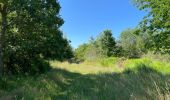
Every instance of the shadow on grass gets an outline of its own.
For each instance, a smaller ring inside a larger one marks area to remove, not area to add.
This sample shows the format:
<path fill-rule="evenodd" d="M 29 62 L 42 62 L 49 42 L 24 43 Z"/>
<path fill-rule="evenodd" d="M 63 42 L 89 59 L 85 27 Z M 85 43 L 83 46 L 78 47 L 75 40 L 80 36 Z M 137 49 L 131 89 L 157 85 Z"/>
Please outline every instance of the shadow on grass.
<path fill-rule="evenodd" d="M 170 99 L 170 76 L 168 75 L 164 75 L 152 69 L 147 67 L 146 68 L 145 64 L 134 69 L 125 70 L 124 72 L 120 73 L 92 74 L 86 75 L 82 75 L 78 73 L 72 73 L 65 70 L 59 69 L 53 69 L 49 72 L 46 74 L 40 76 L 42 77 L 38 77 L 30 79 L 30 77 L 21 80 L 26 80 L 28 81 L 13 82 L 13 83 L 18 84 L 24 88 L 20 90 L 19 89 L 11 90 L 7 94 L 7 96 L 15 95 L 18 98 L 33 99 L 38 99 L 45 100 L 49 99 L 56 100 L 126 100 L 130 99 L 133 100 L 137 99 L 144 100 L 150 99 L 148 100 L 163 99 Z M 10 92 L 12 91 L 16 91 L 18 92 Z M 12 83 L 8 83 L 9 85 L 12 84 Z"/>

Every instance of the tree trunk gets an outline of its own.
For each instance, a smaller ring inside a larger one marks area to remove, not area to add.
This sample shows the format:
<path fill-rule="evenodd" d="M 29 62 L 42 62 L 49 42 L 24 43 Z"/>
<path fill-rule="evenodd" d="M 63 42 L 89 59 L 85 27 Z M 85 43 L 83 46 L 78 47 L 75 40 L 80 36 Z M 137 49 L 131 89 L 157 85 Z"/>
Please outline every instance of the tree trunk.
<path fill-rule="evenodd" d="M 2 37 L 2 32 L 0 32 L 0 77 L 2 77 L 3 73 L 3 66 L 4 68 L 3 63 L 3 47 L 2 49 L 3 45 L 2 47 L 2 40 L 3 42 Z"/>
<path fill-rule="evenodd" d="M 2 4 L 0 10 L 1 15 L 2 25 L 1 26 L 0 39 L 0 78 L 1 76 L 2 78 L 4 65 L 3 60 L 3 54 L 4 40 L 5 37 L 4 36 L 6 31 L 7 21 L 7 10 L 5 4 L 2 8 Z"/>

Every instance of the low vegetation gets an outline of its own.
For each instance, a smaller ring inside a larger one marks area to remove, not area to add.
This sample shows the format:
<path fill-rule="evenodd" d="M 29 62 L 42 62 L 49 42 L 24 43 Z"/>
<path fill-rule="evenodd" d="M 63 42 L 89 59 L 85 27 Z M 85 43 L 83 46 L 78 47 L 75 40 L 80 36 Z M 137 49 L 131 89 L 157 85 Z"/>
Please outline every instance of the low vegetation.
<path fill-rule="evenodd" d="M 170 100 L 170 62 L 162 62 L 155 60 L 147 58 L 135 59 L 127 59 L 123 60 L 118 58 L 107 58 L 109 59 L 104 59 L 99 63 L 90 62 L 86 62 L 79 64 L 74 63 L 70 65 L 68 62 L 64 62 L 52 61 L 50 62 L 53 68 L 48 72 L 35 77 L 29 76 L 7 76 L 2 79 L 0 83 L 1 90 L 0 91 L 0 99 L 6 100 L 7 99 L 14 99 L 18 100 L 22 99 L 27 100 L 33 99 L 46 100 L 55 100 L 53 99 L 62 100 L 68 100 L 66 99 L 73 100 L 102 100 L 107 98 L 108 100 L 117 99 L 125 100 L 130 99 L 134 100 L 137 99 L 149 99 Z M 103 61 L 109 65 L 107 66 L 103 65 Z M 122 60 L 120 63 L 114 61 L 118 61 Z"/>

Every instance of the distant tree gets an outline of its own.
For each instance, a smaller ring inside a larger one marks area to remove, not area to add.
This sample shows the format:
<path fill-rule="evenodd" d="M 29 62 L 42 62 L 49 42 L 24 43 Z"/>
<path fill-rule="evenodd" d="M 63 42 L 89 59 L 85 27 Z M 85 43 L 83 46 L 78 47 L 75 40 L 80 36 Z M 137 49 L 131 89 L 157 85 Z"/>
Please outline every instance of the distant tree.
<path fill-rule="evenodd" d="M 114 56 L 119 57 L 123 57 L 124 56 L 124 52 L 125 52 L 122 47 L 121 42 L 119 39 L 117 42 L 116 40 L 116 44 L 115 48 L 114 52 L 115 50 Z"/>
<path fill-rule="evenodd" d="M 145 44 L 143 39 L 140 35 L 140 31 L 137 29 L 128 29 L 126 30 L 121 33 L 120 40 L 120 44 L 124 52 L 123 52 L 124 54 L 123 55 L 131 58 L 132 57 L 140 57 L 140 55 L 144 52 L 145 48 Z"/>
<path fill-rule="evenodd" d="M 144 31 L 149 31 L 150 34 L 152 38 L 154 43 L 153 46 L 156 52 L 169 53 L 170 55 L 170 1 L 168 0 L 133 0 L 136 6 L 141 10 L 148 10 L 149 14 L 144 18 L 140 25 Z"/>
<path fill-rule="evenodd" d="M 87 50 L 86 51 L 85 56 L 86 60 L 93 61 L 97 59 L 98 59 L 99 55 L 99 51 L 97 47 L 96 41 L 92 36 L 89 41 Z"/>
<path fill-rule="evenodd" d="M 112 35 L 112 34 L 111 30 L 106 30 L 102 32 L 99 36 L 100 37 L 97 37 L 96 43 L 97 45 L 101 56 L 109 57 L 114 55 L 115 52 L 114 52 L 116 48 L 115 49 L 116 44 L 115 39 Z"/>
<path fill-rule="evenodd" d="M 85 44 L 80 45 L 77 49 L 76 48 L 74 54 L 76 58 L 77 59 L 82 60 L 82 61 L 86 60 L 85 56 L 89 45 L 84 43 Z"/>

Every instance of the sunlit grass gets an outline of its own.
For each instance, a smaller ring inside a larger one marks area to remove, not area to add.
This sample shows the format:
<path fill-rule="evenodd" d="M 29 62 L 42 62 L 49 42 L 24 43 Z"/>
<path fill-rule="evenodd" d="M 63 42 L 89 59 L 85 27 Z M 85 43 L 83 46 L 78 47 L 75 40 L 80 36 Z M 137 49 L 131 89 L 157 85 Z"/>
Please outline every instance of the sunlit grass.
<path fill-rule="evenodd" d="M 131 59 L 126 59 L 122 60 L 121 58 L 110 57 L 112 58 L 108 58 L 95 61 L 92 62 L 88 61 L 78 64 L 73 63 L 71 64 L 67 62 L 63 62 L 53 61 L 50 62 L 52 67 L 55 68 L 59 68 L 67 70 L 73 72 L 75 72 L 83 74 L 93 74 L 104 73 L 108 73 L 121 72 L 127 69 L 131 69 L 144 64 L 145 65 L 148 67 L 153 69 L 164 74 L 170 74 L 170 62 L 161 61 L 149 59 L 149 58 Z"/>
<path fill-rule="evenodd" d="M 170 62 L 161 61 L 153 60 L 147 58 L 143 58 L 141 59 L 130 59 L 126 60 L 124 64 L 125 68 L 134 68 L 139 65 L 144 64 L 150 68 L 154 69 L 155 70 L 164 74 L 170 74 Z"/>
<path fill-rule="evenodd" d="M 66 62 L 62 62 L 52 61 L 50 63 L 53 68 L 48 72 L 40 75 L 34 76 L 12 76 L 4 77 L 0 82 L 0 100 L 60 100 L 128 100 L 159 100 L 170 100 L 170 62 L 167 62 L 149 59 L 150 58 L 132 59 L 110 58 L 98 61 L 79 63 L 81 64 L 70 64 Z"/>
<path fill-rule="evenodd" d="M 107 73 L 120 72 L 121 70 L 121 68 L 119 68 L 116 66 L 104 67 L 101 65 L 96 63 L 90 62 L 86 62 L 79 64 L 70 64 L 67 62 L 63 62 L 53 61 L 52 60 L 51 65 L 53 68 L 58 68 L 67 70 L 71 72 L 76 72 L 82 74 L 92 74 Z"/>

